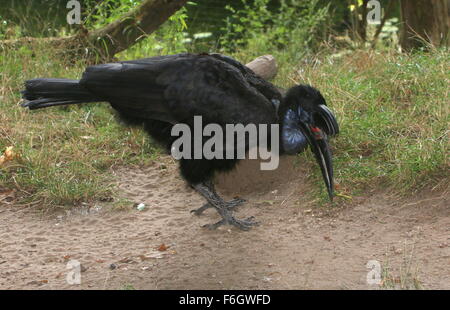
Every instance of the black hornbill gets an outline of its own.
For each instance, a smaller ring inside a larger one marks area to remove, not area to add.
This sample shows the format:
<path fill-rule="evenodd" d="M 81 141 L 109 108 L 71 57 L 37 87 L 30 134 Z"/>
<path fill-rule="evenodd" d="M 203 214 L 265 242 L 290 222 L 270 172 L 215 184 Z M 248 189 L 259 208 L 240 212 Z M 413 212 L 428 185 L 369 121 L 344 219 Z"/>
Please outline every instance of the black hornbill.
<path fill-rule="evenodd" d="M 27 101 L 21 105 L 33 109 L 62 105 L 77 104 L 89 102 L 109 102 L 123 121 L 132 125 L 142 125 L 145 131 L 168 150 L 177 137 L 170 135 L 173 125 L 182 123 L 192 127 L 194 116 L 202 116 L 203 124 L 218 124 L 223 127 L 227 124 L 279 124 L 280 154 L 296 154 L 302 152 L 309 145 L 319 164 L 330 198 L 333 198 L 333 175 L 332 158 L 328 144 L 328 136 L 336 135 L 339 130 L 337 122 L 320 92 L 311 86 L 303 85 L 294 86 L 283 96 L 277 88 L 257 75 L 247 67 L 230 57 L 218 54 L 181 54 L 153 57 L 144 59 L 96 65 L 88 67 L 80 80 L 38 78 L 26 81 L 22 97 Z M 179 161 L 181 176 L 207 200 L 206 204 L 193 212 L 198 215 L 211 206 L 222 216 L 222 221 L 207 226 L 213 229 L 222 224 L 230 224 L 245 230 L 256 224 L 252 218 L 241 220 L 235 219 L 232 214 L 232 209 L 245 201 L 239 198 L 226 202 L 215 191 L 212 181 L 215 172 L 228 171 L 236 166 L 238 159 L 181 159 Z"/>

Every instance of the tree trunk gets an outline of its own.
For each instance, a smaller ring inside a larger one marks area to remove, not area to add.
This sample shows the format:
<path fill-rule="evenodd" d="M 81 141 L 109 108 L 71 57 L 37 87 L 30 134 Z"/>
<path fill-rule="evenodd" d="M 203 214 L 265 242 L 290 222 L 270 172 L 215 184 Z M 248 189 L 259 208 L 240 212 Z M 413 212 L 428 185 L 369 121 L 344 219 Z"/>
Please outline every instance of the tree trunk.
<path fill-rule="evenodd" d="M 357 0 L 351 0 L 349 3 L 354 6 L 354 10 L 351 13 L 351 25 L 352 29 L 351 34 L 353 39 L 358 42 L 364 43 L 367 38 L 367 22 L 366 18 L 367 12 L 367 5 L 369 0 L 363 0 L 363 1 L 360 7 Z"/>
<path fill-rule="evenodd" d="M 70 37 L 60 38 L 32 38 L 28 37 L 15 40 L 8 40 L 0 41 L 0 48 L 10 48 L 15 49 L 25 44 L 30 44 L 41 43 L 48 44 L 50 48 L 62 49 L 75 57 L 83 55 L 93 58 L 93 56 L 101 56 L 98 60 L 103 61 L 112 59 L 114 55 L 128 48 L 143 39 L 149 34 L 153 32 L 173 14 L 183 6 L 189 0 L 146 0 L 135 9 L 126 14 L 116 21 L 100 29 L 89 31 L 83 28 L 79 34 Z"/>
<path fill-rule="evenodd" d="M 360 12 L 361 18 L 362 19 L 358 19 L 357 35 L 360 41 L 364 43 L 365 41 L 366 43 L 367 35 L 367 7 L 369 0 L 363 0 L 363 4 L 362 4 L 360 9 L 355 11 Z"/>
<path fill-rule="evenodd" d="M 402 29 L 401 31 L 400 42 L 401 48 L 407 51 L 432 44 L 434 46 L 448 46 L 449 42 L 449 31 L 450 27 L 449 8 L 449 0 L 401 0 Z"/>

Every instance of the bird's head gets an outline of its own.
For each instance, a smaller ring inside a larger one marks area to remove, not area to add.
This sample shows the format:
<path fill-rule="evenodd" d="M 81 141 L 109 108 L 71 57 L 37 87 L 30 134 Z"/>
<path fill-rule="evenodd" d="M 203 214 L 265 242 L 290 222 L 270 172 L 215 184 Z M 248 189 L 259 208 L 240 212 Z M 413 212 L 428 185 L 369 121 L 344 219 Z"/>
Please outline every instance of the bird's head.
<path fill-rule="evenodd" d="M 330 199 L 332 199 L 334 190 L 332 157 L 328 142 L 328 136 L 333 136 L 339 133 L 339 127 L 335 117 L 326 105 L 325 99 L 317 89 L 307 85 L 298 85 L 291 88 L 284 97 L 282 102 L 279 107 L 278 111 L 282 126 L 281 139 L 282 151 L 286 154 L 297 154 L 303 152 L 309 144 L 320 167 L 327 189 Z"/>

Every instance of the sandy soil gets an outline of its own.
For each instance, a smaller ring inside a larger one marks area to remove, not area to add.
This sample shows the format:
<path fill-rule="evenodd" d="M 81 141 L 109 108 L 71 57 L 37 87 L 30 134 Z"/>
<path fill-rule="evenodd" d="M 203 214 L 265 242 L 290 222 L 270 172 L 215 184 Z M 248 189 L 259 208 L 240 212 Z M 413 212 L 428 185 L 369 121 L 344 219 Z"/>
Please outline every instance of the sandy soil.
<path fill-rule="evenodd" d="M 147 289 L 379 289 L 380 285 L 368 285 L 366 279 L 369 269 L 365 266 L 369 260 L 378 260 L 388 269 L 387 276 L 397 288 L 411 286 L 415 283 L 426 289 L 450 289 L 450 206 L 448 192 L 428 192 L 409 199 L 399 199 L 384 193 L 373 194 L 368 197 L 354 197 L 353 203 L 347 207 L 334 210 L 329 207 L 317 207 L 303 195 L 312 185 L 305 183 L 304 171 L 294 165 L 292 158 L 283 158 L 279 170 L 270 172 L 261 172 L 256 161 L 244 161 L 235 172 L 217 177 L 218 191 L 228 198 L 239 196 L 249 201 L 235 212 L 239 219 L 254 215 L 261 225 L 246 233 L 226 225 L 215 231 L 204 230 L 201 225 L 219 220 L 214 210 L 207 210 L 200 218 L 188 212 L 204 203 L 203 199 L 185 184 L 178 176 L 176 165 L 169 157 L 147 168 L 120 169 L 115 172 L 122 194 L 134 203 L 146 203 L 145 211 L 139 211 L 134 208 L 118 211 L 107 203 L 87 205 L 50 214 L 40 213 L 32 206 L 19 206 L 14 203 L 13 192 L 0 192 L 0 289 L 122 289 L 126 288 Z M 82 265 L 81 284 L 69 285 L 66 280 L 66 263 L 71 260 L 78 260 Z M 382 287 L 391 287 L 387 280 Z"/>

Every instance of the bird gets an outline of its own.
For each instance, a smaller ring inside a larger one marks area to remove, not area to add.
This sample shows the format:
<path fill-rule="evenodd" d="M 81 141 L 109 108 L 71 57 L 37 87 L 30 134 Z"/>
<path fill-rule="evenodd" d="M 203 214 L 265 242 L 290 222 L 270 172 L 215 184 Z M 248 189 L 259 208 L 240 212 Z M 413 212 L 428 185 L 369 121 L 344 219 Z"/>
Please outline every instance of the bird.
<path fill-rule="evenodd" d="M 90 102 L 109 103 L 122 122 L 127 125 L 141 127 L 169 154 L 177 137 L 171 133 L 175 125 L 184 124 L 193 129 L 195 117 L 201 116 L 203 125 L 216 124 L 223 128 L 228 124 L 279 125 L 279 155 L 294 155 L 304 152 L 309 146 L 320 168 L 329 197 L 333 200 L 334 184 L 332 156 L 328 138 L 339 134 L 339 126 L 337 120 L 319 90 L 310 85 L 302 84 L 295 85 L 285 92 L 264 79 L 232 57 L 216 53 L 182 53 L 133 60 L 94 65 L 87 67 L 80 80 L 56 78 L 37 78 L 25 81 L 25 90 L 21 91 L 23 100 L 22 106 L 33 110 L 55 106 L 88 103 Z M 226 202 L 215 190 L 213 179 L 216 174 L 230 171 L 235 168 L 240 159 L 236 158 L 179 158 L 179 170 L 182 177 L 189 185 L 205 198 L 206 203 L 199 208 L 191 211 L 196 215 L 201 215 L 206 209 L 214 208 L 222 218 L 219 222 L 203 225 L 210 229 L 215 229 L 225 224 L 231 225 L 243 230 L 248 230 L 259 223 L 253 217 L 238 219 L 233 216 L 233 209 L 247 201 L 238 197 Z M 249 142 L 245 143 L 245 152 L 249 150 Z M 270 140 L 267 145 L 269 150 L 273 147 Z"/>

